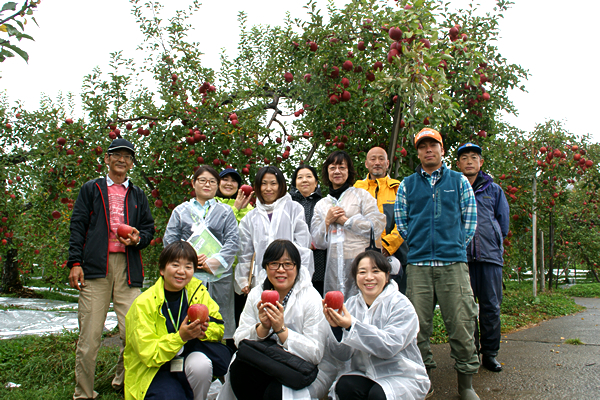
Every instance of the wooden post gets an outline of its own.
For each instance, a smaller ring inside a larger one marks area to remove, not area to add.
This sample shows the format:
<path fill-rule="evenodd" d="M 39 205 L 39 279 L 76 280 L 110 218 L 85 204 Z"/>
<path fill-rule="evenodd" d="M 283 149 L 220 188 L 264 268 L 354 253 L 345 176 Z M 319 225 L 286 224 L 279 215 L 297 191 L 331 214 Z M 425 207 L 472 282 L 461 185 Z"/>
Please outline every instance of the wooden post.
<path fill-rule="evenodd" d="M 537 220 L 536 203 L 536 199 L 537 181 L 534 175 L 532 188 L 533 196 L 533 225 L 532 229 L 533 233 L 533 238 L 532 242 L 533 248 L 533 253 L 532 257 L 533 265 L 533 269 L 532 273 L 533 279 L 533 296 L 536 297 L 537 295 Z"/>
<path fill-rule="evenodd" d="M 540 230 L 540 252 L 541 256 L 540 269 L 540 285 L 541 283 L 540 290 L 543 292 L 545 289 L 545 270 L 544 249 L 544 232 Z"/>

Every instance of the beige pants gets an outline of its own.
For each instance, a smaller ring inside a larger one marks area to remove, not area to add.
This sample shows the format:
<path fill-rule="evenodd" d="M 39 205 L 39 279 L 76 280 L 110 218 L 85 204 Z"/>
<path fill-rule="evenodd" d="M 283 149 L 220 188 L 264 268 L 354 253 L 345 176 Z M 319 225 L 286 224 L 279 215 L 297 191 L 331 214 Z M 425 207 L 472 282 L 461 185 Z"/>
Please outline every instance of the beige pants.
<path fill-rule="evenodd" d="M 139 288 L 130 288 L 127 283 L 126 262 L 126 253 L 110 253 L 107 278 L 85 279 L 85 285 L 79 293 L 78 312 L 78 319 L 80 332 L 76 352 L 75 376 L 76 380 L 76 385 L 73 399 L 89 399 L 96 398 L 99 394 L 93 389 L 97 354 L 101 343 L 104 325 L 111 300 L 118 319 L 119 335 L 124 347 L 125 343 L 125 317 L 132 303 L 141 292 Z M 124 381 L 123 348 L 121 350 L 116 369 L 116 374 L 112 383 L 113 387 L 118 388 L 122 386 Z"/>

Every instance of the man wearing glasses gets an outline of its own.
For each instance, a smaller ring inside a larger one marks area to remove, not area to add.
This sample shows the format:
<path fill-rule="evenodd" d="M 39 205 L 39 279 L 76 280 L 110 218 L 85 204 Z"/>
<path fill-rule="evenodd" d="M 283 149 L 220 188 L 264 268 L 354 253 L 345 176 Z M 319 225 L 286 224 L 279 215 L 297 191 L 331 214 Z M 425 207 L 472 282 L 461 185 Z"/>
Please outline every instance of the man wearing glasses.
<path fill-rule="evenodd" d="M 106 317 L 111 301 L 118 318 L 119 333 L 124 347 L 125 335 L 125 316 L 133 301 L 140 293 L 144 277 L 140 250 L 148 246 L 154 235 L 154 222 L 145 193 L 128 179 L 127 173 L 133 166 L 135 159 L 135 149 L 132 143 L 124 139 L 115 139 L 108 148 L 104 161 L 108 167 L 108 176 L 88 181 L 81 188 L 71 216 L 68 265 L 70 269 L 69 280 L 70 286 L 79 290 L 78 315 L 80 333 L 77 346 L 75 371 L 76 385 L 73 399 L 93 399 L 99 394 L 93 390 L 96 358 Z M 123 351 L 121 351 L 112 385 L 117 391 L 123 387 L 124 372 L 123 363 Z M 115 233 L 121 224 L 133 226 L 133 232 L 124 240 Z"/>

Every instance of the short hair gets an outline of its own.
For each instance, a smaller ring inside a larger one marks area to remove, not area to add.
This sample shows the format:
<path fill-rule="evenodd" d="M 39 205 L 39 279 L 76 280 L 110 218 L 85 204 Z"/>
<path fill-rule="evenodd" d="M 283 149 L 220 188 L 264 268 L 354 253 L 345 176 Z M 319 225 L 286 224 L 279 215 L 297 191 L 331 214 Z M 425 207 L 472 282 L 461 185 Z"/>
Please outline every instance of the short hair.
<path fill-rule="evenodd" d="M 159 257 L 159 271 L 164 271 L 166 265 L 170 263 L 175 261 L 182 260 L 193 262 L 194 266 L 194 270 L 198 268 L 198 257 L 196 252 L 189 242 L 183 241 L 175 241 L 175 242 L 168 244 L 162 251 Z"/>
<path fill-rule="evenodd" d="M 346 161 L 347 166 L 348 170 L 348 177 L 346 182 L 351 186 L 355 183 L 356 172 L 354 168 L 353 163 L 350 157 L 346 152 L 341 150 L 337 150 L 330 154 L 325 161 L 322 168 L 322 179 L 324 184 L 331 187 L 331 183 L 329 179 L 328 169 L 329 165 L 336 164 L 342 164 L 343 161 Z"/>
<path fill-rule="evenodd" d="M 271 242 L 265 251 L 262 262 L 263 269 L 267 269 L 267 265 L 271 262 L 279 260 L 287 252 L 292 261 L 296 266 L 296 270 L 297 274 L 294 283 L 299 279 L 301 264 L 301 257 L 299 252 L 294 243 L 288 240 L 278 239 Z M 274 287 L 267 277 L 262 288 L 265 290 L 269 290 Z"/>
<path fill-rule="evenodd" d="M 297 187 L 296 186 L 296 184 L 297 176 L 300 170 L 305 169 L 309 169 L 313 175 L 318 184 L 319 180 L 318 174 L 315 168 L 309 165 L 301 164 L 300 166 L 296 168 L 292 175 L 291 182 L 291 186 Z"/>
<path fill-rule="evenodd" d="M 263 178 L 267 174 L 271 174 L 275 175 L 277 182 L 279 186 L 279 190 L 277 199 L 283 197 L 287 192 L 287 187 L 285 179 L 282 172 L 278 168 L 274 166 L 265 166 L 259 170 L 255 178 L 254 184 L 254 188 L 256 196 L 261 203 L 264 203 L 264 199 L 262 195 L 261 188 Z"/>
<path fill-rule="evenodd" d="M 369 258 L 373 263 L 376 268 L 385 273 L 388 274 L 388 284 L 389 282 L 389 275 L 391 272 L 392 268 L 386 257 L 379 252 L 368 250 L 359 254 L 353 261 L 351 265 L 351 275 L 356 283 L 356 275 L 357 277 L 359 263 L 365 258 Z"/>
<path fill-rule="evenodd" d="M 212 167 L 208 165 L 202 165 L 198 167 L 193 176 L 192 182 L 195 182 L 198 177 L 205 172 L 209 172 L 210 174 L 214 176 L 217 182 L 217 186 L 219 185 L 220 181 L 220 177 L 216 170 Z"/>

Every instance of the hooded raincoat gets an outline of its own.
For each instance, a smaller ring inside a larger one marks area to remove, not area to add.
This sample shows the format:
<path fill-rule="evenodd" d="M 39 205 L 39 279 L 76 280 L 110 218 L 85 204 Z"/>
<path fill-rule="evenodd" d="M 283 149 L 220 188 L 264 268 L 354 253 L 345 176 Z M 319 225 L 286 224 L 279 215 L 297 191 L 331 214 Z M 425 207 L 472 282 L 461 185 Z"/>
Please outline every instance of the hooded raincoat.
<path fill-rule="evenodd" d="M 257 284 L 257 275 L 261 267 L 264 253 L 269 244 L 275 240 L 280 239 L 288 240 L 294 243 L 300 252 L 302 265 L 307 270 L 311 278 L 314 271 L 313 257 L 310 248 L 310 232 L 305 220 L 304 209 L 299 203 L 294 202 L 289 194 L 286 194 L 267 207 L 257 199 L 256 208 L 250 211 L 239 224 L 241 249 L 238 255 L 238 262 L 235 272 L 235 291 L 240 294 L 242 289 L 248 285 L 248 278 L 250 274 L 250 266 L 253 254 L 256 253 L 254 261 L 252 274 L 253 278 L 251 288 Z M 270 219 L 268 213 L 272 213 Z"/>
<path fill-rule="evenodd" d="M 271 336 L 284 348 L 291 353 L 313 364 L 319 364 L 323 356 L 327 335 L 328 325 L 322 310 L 322 297 L 312 285 L 310 276 L 306 268 L 302 265 L 298 279 L 294 286 L 284 310 L 284 325 L 288 330 L 288 336 L 284 344 L 280 342 L 278 335 Z M 259 317 L 258 306 L 263 290 L 263 283 L 266 278 L 266 272 L 262 267 L 258 279 L 260 284 L 251 290 L 234 337 L 236 347 L 243 339 L 258 340 L 256 325 L 260 321 Z M 283 386 L 282 393 L 282 400 L 297 399 L 306 399 L 310 398 L 308 387 L 300 390 L 296 390 Z M 236 398 L 231 387 L 228 373 L 223 387 L 217 400 L 228 400 Z"/>
<path fill-rule="evenodd" d="M 164 280 L 160 278 L 155 284 L 136 298 L 126 316 L 127 335 L 124 355 L 125 377 L 125 399 L 129 400 L 133 399 L 140 400 L 144 399 L 147 391 L 156 374 L 162 365 L 170 361 L 175 357 L 185 344 L 178 332 L 174 333 L 168 333 L 165 316 L 161 313 L 161 309 L 165 301 L 164 288 Z M 197 278 L 193 278 L 185 287 L 189 305 L 196 304 L 205 304 L 208 308 L 210 317 L 221 320 L 218 304 L 212 300 L 206 289 Z M 224 326 L 215 322 L 209 322 L 204 341 L 218 342 L 222 339 Z"/>
<path fill-rule="evenodd" d="M 347 298 L 359 292 L 350 274 L 350 266 L 355 257 L 369 246 L 371 230 L 372 228 L 377 246 L 381 249 L 381 236 L 385 227 L 386 217 L 378 209 L 377 201 L 366 190 L 353 187 L 349 187 L 340 197 L 339 200 L 329 195 L 318 202 L 315 208 L 311 228 L 313 245 L 319 249 L 327 249 L 327 266 L 324 283 L 324 292 L 339 290 Z M 348 219 L 343 226 L 336 223 L 330 225 L 327 230 L 325 220 L 328 210 L 335 206 L 339 206 L 343 208 Z"/>
<path fill-rule="evenodd" d="M 415 309 L 407 298 L 399 292 L 396 282 L 392 280 L 369 307 L 360 293 L 347 300 L 345 305 L 352 318 L 352 324 L 349 330 L 343 329 L 341 342 L 337 341 L 330 328 L 328 336 L 328 348 L 337 359 L 343 362 L 347 361 L 339 375 L 357 375 L 364 376 L 374 381 L 382 387 L 388 400 L 397 399 L 424 399 L 430 387 L 430 382 L 417 345 L 417 334 L 419 330 L 419 323 Z M 330 390 L 330 396 L 336 400 L 335 387 L 336 381 Z"/>
<path fill-rule="evenodd" d="M 210 207 L 204 218 L 204 222 L 209 230 L 222 245 L 219 255 L 225 262 L 226 266 L 220 265 L 218 272 L 220 279 L 209 283 L 209 294 L 218 304 L 225 323 L 225 339 L 232 339 L 235 328 L 233 291 L 233 278 L 232 265 L 239 247 L 239 233 L 236 219 L 230 207 L 215 201 Z M 192 218 L 193 199 L 175 208 L 170 218 L 163 238 L 164 246 L 176 241 L 189 239 L 192 234 L 192 228 L 194 223 Z"/>

